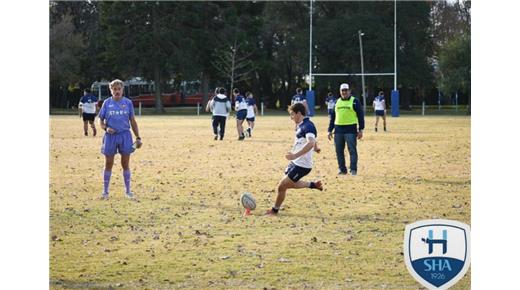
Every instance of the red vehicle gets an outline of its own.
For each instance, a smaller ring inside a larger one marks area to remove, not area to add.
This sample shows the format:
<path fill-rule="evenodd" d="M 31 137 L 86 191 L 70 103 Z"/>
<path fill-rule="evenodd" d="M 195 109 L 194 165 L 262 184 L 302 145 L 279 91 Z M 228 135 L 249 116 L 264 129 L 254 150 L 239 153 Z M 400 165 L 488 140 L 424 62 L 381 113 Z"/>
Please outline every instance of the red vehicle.
<path fill-rule="evenodd" d="M 193 105 L 202 104 L 203 100 L 203 95 L 200 91 L 200 81 L 183 81 L 177 85 L 172 80 L 164 86 L 161 100 L 164 107 L 187 105 Z M 143 107 L 155 107 L 155 85 L 153 81 L 147 81 L 141 78 L 137 77 L 126 81 L 124 81 L 124 95 L 132 100 L 134 107 L 139 107 L 139 103 Z M 91 87 L 92 93 L 96 95 L 100 100 L 100 106 L 104 100 L 110 96 L 109 85 L 109 81 L 102 81 L 100 82 L 94 82 Z M 209 93 L 210 99 L 213 93 Z"/>

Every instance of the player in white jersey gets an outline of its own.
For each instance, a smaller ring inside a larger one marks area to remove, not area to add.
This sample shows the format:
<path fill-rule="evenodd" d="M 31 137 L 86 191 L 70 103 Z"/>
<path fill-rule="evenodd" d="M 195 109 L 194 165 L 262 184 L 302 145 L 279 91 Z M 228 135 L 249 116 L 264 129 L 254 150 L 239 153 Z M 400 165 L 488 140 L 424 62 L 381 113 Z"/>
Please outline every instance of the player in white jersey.
<path fill-rule="evenodd" d="M 238 140 L 242 141 L 245 138 L 243 126 L 243 123 L 246 118 L 247 114 L 247 105 L 246 100 L 240 93 L 239 89 L 235 88 L 233 91 L 233 95 L 235 99 L 235 106 L 237 122 L 237 126 Z"/>
<path fill-rule="evenodd" d="M 285 198 L 287 189 L 295 189 L 308 188 L 323 191 L 322 181 L 318 181 L 310 182 L 299 180 L 311 172 L 313 165 L 312 157 L 313 151 L 320 152 L 320 150 L 317 146 L 317 131 L 312 121 L 305 117 L 306 113 L 305 105 L 301 103 L 295 103 L 288 110 L 292 119 L 296 125 L 296 133 L 295 142 L 291 151 L 285 154 L 285 158 L 290 161 L 288 166 L 285 171 L 285 175 L 280 181 L 277 188 L 278 194 L 274 206 L 266 212 L 266 215 L 276 215 L 278 212 Z"/>
<path fill-rule="evenodd" d="M 96 136 L 97 131 L 95 125 L 94 121 L 98 110 L 99 109 L 98 104 L 98 99 L 96 96 L 92 95 L 90 89 L 84 89 L 84 94 L 81 98 L 78 105 L 79 117 L 83 117 L 84 131 L 84 135 L 88 137 L 88 126 L 89 122 L 93 132 L 93 136 Z"/>
<path fill-rule="evenodd" d="M 304 104 L 307 113 L 308 112 L 309 112 L 308 104 L 307 102 L 307 98 L 303 93 L 303 89 L 298 87 L 296 90 L 296 95 L 293 96 L 291 100 L 291 105 L 292 105 L 296 103 L 300 103 Z M 305 116 L 305 118 L 308 118 L 308 116 Z"/>
<path fill-rule="evenodd" d="M 258 114 L 258 111 L 256 103 L 252 93 L 247 91 L 246 95 L 247 111 L 246 119 L 249 127 L 245 130 L 244 131 L 245 136 L 248 137 L 252 137 L 252 132 L 254 128 L 255 118 L 256 114 Z"/>
<path fill-rule="evenodd" d="M 378 130 L 378 125 L 379 117 L 382 117 L 383 121 L 384 129 L 385 132 L 386 130 L 386 105 L 384 97 L 384 92 L 380 91 L 378 95 L 379 96 L 376 96 L 373 102 L 373 106 L 376 117 L 375 126 L 375 132 L 379 131 Z"/>

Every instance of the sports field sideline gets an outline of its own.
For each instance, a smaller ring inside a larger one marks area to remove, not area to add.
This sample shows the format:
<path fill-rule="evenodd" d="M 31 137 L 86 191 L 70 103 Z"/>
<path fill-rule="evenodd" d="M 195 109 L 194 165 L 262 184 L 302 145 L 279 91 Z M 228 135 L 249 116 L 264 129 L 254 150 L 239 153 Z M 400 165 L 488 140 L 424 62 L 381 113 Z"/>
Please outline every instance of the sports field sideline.
<path fill-rule="evenodd" d="M 95 287 L 149 288 L 304 288 L 417 289 L 421 287 L 407 272 L 403 259 L 403 233 L 405 224 L 421 219 L 441 218 L 458 220 L 470 224 L 471 218 L 470 173 L 470 117 L 456 116 L 405 116 L 387 119 L 389 132 L 373 132 L 374 116 L 367 116 L 364 138 L 358 143 L 359 163 L 358 176 L 338 176 L 334 147 L 326 138 L 327 116 L 312 117 L 318 131 L 318 142 L 323 152 L 314 155 L 315 167 L 306 179 L 323 179 L 325 191 L 321 192 L 307 190 L 289 191 L 280 215 L 276 217 L 264 217 L 262 213 L 273 204 L 276 186 L 287 164 L 283 154 L 290 149 L 294 140 L 294 123 L 286 116 L 257 117 L 253 138 L 237 141 L 235 118 L 228 118 L 225 141 L 214 141 L 209 116 L 143 116 L 137 118 L 144 145 L 131 158 L 132 181 L 137 201 L 124 199 L 121 169 L 117 156 L 111 186 L 111 200 L 100 200 L 104 159 L 100 153 L 101 137 L 83 136 L 81 119 L 76 116 L 50 116 L 50 288 Z M 250 217 L 243 218 L 239 197 L 242 192 L 252 192 L 257 201 L 257 208 Z M 469 289 L 471 275 L 471 271 L 451 289 Z"/>

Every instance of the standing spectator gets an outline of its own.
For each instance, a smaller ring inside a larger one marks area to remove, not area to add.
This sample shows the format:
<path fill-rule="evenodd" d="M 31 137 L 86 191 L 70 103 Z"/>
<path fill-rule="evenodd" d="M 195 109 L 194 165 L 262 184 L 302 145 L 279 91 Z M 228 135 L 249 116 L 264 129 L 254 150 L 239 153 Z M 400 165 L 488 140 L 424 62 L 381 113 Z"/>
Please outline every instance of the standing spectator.
<path fill-rule="evenodd" d="M 361 139 L 363 135 L 364 123 L 364 117 L 362 107 L 358 99 L 350 95 L 349 85 L 345 83 L 340 85 L 340 91 L 341 97 L 336 101 L 335 110 L 335 119 L 330 121 L 328 131 L 328 139 L 331 141 L 334 129 L 334 140 L 339 170 L 339 175 L 347 175 L 347 168 L 345 164 L 345 159 L 344 154 L 345 144 L 346 142 L 350 156 L 350 171 L 353 176 L 357 175 L 357 165 L 358 161 L 357 144 L 357 139 Z"/>
<path fill-rule="evenodd" d="M 206 110 L 212 112 L 212 125 L 214 133 L 214 140 L 217 140 L 220 136 L 220 140 L 223 140 L 225 132 L 225 127 L 227 118 L 231 109 L 231 103 L 229 99 L 226 95 L 225 96 L 226 92 L 225 88 L 217 88 L 218 92 L 208 104 Z"/>

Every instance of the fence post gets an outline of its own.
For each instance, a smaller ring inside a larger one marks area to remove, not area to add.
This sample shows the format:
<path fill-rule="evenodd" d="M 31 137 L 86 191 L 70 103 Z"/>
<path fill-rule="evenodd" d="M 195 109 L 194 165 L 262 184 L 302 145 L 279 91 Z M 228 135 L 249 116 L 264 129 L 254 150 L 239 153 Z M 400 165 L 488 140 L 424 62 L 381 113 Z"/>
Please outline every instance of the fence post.
<path fill-rule="evenodd" d="M 438 91 L 438 109 L 440 112 L 441 108 L 441 94 L 439 89 Z"/>
<path fill-rule="evenodd" d="M 141 116 L 141 114 L 142 102 L 139 102 L 139 116 Z"/>
<path fill-rule="evenodd" d="M 455 107 L 457 113 L 458 111 L 458 92 L 456 92 L 455 97 Z"/>
<path fill-rule="evenodd" d="M 261 102 L 261 114 L 263 117 L 264 113 L 264 104 L 265 103 Z"/>
<path fill-rule="evenodd" d="M 199 117 L 200 113 L 200 104 L 201 103 L 197 102 L 197 114 Z"/>
<path fill-rule="evenodd" d="M 422 104 L 422 116 L 426 115 L 425 114 L 425 101 L 423 101 Z"/>

